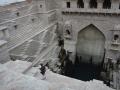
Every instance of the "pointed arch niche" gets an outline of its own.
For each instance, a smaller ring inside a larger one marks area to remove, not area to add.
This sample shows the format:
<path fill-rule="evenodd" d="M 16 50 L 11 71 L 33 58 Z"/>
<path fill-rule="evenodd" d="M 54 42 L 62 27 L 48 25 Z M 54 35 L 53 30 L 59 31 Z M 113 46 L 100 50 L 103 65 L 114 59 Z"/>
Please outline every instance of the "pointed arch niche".
<path fill-rule="evenodd" d="M 82 59 L 81 61 L 86 63 L 90 63 L 91 61 L 91 57 L 92 59 L 92 63 L 96 64 L 100 64 L 103 60 L 105 51 L 104 52 L 105 46 L 105 37 L 104 35 L 98 28 L 91 24 L 92 25 L 90 25 L 78 32 L 77 44 L 76 48 L 76 52 L 78 56 L 82 58 Z"/>

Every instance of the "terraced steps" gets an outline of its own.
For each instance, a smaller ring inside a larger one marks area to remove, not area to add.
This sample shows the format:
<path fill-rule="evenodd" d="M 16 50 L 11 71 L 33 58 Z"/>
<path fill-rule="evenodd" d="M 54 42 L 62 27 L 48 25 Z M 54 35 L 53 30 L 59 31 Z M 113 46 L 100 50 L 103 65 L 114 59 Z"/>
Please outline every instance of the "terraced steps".
<path fill-rule="evenodd" d="M 28 28 L 30 29 L 29 32 L 24 33 L 26 32 L 24 32 L 21 34 L 17 36 L 13 37 L 11 37 L 9 42 L 8 43 L 8 48 L 11 48 L 16 45 L 20 43 L 26 41 L 24 40 L 31 39 L 29 38 L 35 35 L 35 34 L 43 30 L 44 26 L 43 25 L 39 25 L 32 28 Z M 28 30 L 27 28 L 26 30 Z"/>
<path fill-rule="evenodd" d="M 16 47 L 25 42 L 26 41 L 27 41 L 37 35 L 45 31 L 52 26 L 56 24 L 54 23 L 51 24 L 47 26 L 41 25 L 40 27 L 38 24 L 38 27 L 34 27 L 34 29 L 33 29 L 28 33 L 26 33 L 20 37 L 13 39 L 11 39 L 13 40 L 8 43 L 8 49 L 11 50 Z"/>

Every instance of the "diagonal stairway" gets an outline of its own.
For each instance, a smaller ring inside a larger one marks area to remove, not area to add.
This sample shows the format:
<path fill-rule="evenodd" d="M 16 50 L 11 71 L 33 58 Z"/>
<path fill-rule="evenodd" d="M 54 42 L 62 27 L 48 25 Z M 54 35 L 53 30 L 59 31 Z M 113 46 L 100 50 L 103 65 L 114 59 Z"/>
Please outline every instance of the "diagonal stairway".
<path fill-rule="evenodd" d="M 19 38 L 19 36 L 14 38 L 10 38 L 10 41 L 8 43 L 8 47 L 10 50 L 18 46 L 26 41 L 27 41 L 37 35 L 45 31 L 49 28 L 53 26 L 54 25 L 56 24 L 54 23 L 53 23 L 49 25 L 45 27 L 45 26 L 40 24 L 39 26 L 39 24 L 36 26 L 32 28 L 28 28 L 31 30 L 27 33 L 22 34 Z"/>

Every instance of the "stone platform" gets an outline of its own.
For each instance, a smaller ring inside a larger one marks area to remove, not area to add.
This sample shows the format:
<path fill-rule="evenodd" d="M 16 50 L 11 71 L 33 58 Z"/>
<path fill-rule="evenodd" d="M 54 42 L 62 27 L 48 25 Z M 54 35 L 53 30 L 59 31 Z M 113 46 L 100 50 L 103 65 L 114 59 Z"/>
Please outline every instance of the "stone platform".
<path fill-rule="evenodd" d="M 30 65 L 32 63 L 29 63 L 25 61 L 21 61 L 17 60 L 18 61 L 11 61 L 5 64 L 0 64 L 0 89 L 3 90 L 115 90 L 108 87 L 104 84 L 103 83 L 103 82 L 95 80 L 86 82 L 78 80 L 57 74 L 56 74 L 52 72 L 48 69 L 47 69 L 45 77 L 47 78 L 44 80 L 40 80 L 42 79 L 42 75 L 40 74 L 39 67 L 33 67 L 25 74 L 27 75 L 25 75 L 20 72 L 27 68 L 26 67 Z"/>

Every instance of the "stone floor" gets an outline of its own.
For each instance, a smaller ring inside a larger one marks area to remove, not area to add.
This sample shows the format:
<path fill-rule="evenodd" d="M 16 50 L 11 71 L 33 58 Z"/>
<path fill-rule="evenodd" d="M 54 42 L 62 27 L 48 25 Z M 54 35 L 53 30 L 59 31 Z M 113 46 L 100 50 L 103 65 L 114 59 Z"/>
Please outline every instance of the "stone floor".
<path fill-rule="evenodd" d="M 64 76 L 51 72 L 48 68 L 45 75 L 46 79 L 44 80 L 40 80 L 43 79 L 43 76 L 40 74 L 39 67 L 32 67 L 25 75 L 20 72 L 23 71 L 26 67 L 30 65 L 30 63 L 25 62 L 27 61 L 22 61 L 16 60 L 18 61 L 11 61 L 5 64 L 0 64 L 0 90 L 115 90 L 106 86 L 102 81 L 94 80 L 86 82 L 78 80 Z M 22 67 L 24 68 L 21 68 Z"/>

